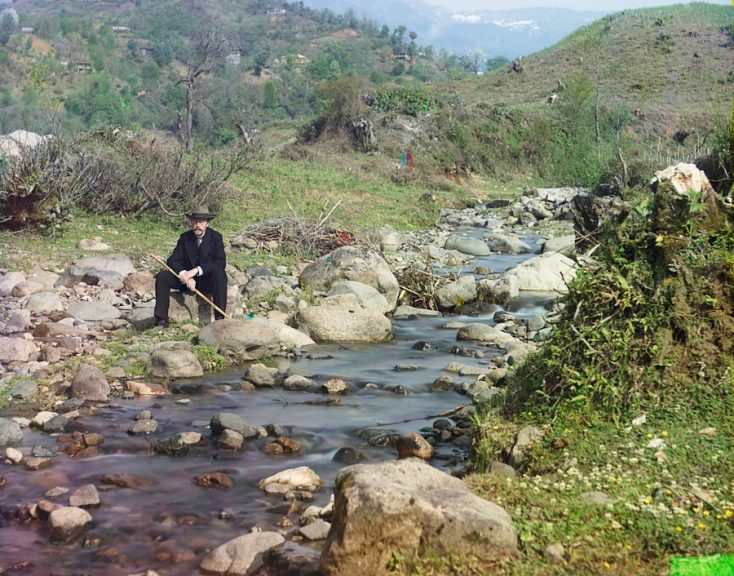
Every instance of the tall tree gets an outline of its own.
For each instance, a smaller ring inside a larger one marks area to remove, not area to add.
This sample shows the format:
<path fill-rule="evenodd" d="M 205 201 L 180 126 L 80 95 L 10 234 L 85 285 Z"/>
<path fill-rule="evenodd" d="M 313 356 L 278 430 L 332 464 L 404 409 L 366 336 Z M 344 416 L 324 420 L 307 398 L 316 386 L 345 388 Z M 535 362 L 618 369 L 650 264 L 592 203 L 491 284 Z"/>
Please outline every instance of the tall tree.
<path fill-rule="evenodd" d="M 178 80 L 177 85 L 183 84 L 186 89 L 186 103 L 185 118 L 181 118 L 180 110 L 177 114 L 179 134 L 185 149 L 190 152 L 193 148 L 193 117 L 195 102 L 195 86 L 198 78 L 202 75 L 210 72 L 215 63 L 222 55 L 224 44 L 224 40 L 212 30 L 208 30 L 196 35 L 188 61 L 185 77 Z"/>

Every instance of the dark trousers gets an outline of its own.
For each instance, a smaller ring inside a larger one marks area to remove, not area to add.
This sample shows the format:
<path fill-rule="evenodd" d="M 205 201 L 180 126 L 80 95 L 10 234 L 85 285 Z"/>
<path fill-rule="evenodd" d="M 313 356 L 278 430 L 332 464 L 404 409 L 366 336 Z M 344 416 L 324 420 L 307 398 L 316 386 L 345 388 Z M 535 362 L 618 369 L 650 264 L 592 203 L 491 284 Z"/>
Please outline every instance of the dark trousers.
<path fill-rule="evenodd" d="M 170 289 L 185 290 L 185 286 L 181 283 L 178 277 L 167 270 L 162 270 L 156 275 L 155 286 L 155 296 L 156 300 L 154 314 L 156 319 L 167 320 L 170 301 Z M 197 290 L 207 295 L 211 295 L 213 301 L 221 310 L 226 310 L 227 298 L 227 277 L 224 270 L 216 269 L 209 274 L 195 278 Z M 223 319 L 223 315 L 215 310 L 215 319 Z"/>

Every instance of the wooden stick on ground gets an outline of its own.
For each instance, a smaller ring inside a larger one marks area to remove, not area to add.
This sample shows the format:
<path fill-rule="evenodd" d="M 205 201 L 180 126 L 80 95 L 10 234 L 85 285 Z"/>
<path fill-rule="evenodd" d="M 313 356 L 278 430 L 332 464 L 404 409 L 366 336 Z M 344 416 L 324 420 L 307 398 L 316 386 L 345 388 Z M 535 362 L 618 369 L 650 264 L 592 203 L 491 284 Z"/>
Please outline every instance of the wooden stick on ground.
<path fill-rule="evenodd" d="M 199 296 L 208 304 L 213 307 L 216 311 L 225 316 L 226 318 L 230 319 L 233 317 L 220 308 L 209 298 L 196 288 L 195 287 L 192 291 Z M 165 261 L 153 254 L 149 256 L 159 263 L 175 276 L 178 277 L 178 275 Z"/>

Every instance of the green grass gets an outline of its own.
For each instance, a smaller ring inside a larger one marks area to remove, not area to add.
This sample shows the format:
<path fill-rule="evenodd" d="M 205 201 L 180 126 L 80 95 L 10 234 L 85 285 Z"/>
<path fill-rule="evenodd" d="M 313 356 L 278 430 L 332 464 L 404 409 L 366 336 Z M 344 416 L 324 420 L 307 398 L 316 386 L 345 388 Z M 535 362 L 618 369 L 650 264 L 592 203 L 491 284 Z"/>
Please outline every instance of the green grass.
<path fill-rule="evenodd" d="M 429 192 L 419 183 L 403 185 L 395 184 L 382 172 L 383 166 L 374 166 L 370 158 L 356 157 L 341 160 L 339 165 L 310 161 L 270 160 L 257 163 L 252 170 L 237 175 L 232 181 L 233 189 L 220 215 L 213 222 L 211 226 L 223 233 L 226 240 L 242 231 L 248 225 L 275 217 L 296 215 L 301 218 L 322 219 L 336 206 L 325 225 L 358 232 L 389 225 L 400 230 L 426 229 L 436 224 L 441 207 L 460 206 L 477 198 L 472 190 L 453 186 Z M 53 269 L 91 254 L 77 247 L 79 240 L 97 238 L 111 246 L 111 251 L 128 254 L 138 266 L 145 265 L 158 266 L 146 257 L 152 253 L 165 258 L 172 250 L 180 233 L 188 228 L 187 221 L 147 216 L 135 219 L 121 215 L 96 216 L 77 212 L 53 235 L 44 235 L 30 231 L 12 232 L 0 229 L 0 268 L 28 270 L 38 266 Z M 228 249 L 228 261 L 241 268 L 270 261 L 292 263 L 289 255 L 268 253 L 245 255 Z"/>

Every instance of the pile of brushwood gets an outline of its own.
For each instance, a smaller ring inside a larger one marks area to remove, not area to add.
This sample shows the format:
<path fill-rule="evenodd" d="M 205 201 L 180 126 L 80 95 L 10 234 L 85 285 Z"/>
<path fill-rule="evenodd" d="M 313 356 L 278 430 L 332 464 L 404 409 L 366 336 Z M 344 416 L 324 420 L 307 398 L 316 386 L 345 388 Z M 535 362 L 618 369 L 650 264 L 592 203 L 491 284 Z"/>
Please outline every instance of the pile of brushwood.
<path fill-rule="evenodd" d="M 70 138 L 54 137 L 43 144 L 28 150 L 19 158 L 4 158 L 0 166 L 0 228 L 15 230 L 29 228 L 49 231 L 57 229 L 75 208 L 91 213 L 136 216 L 149 212 L 164 216 L 180 216 L 193 205 L 206 203 L 216 209 L 224 203 L 229 192 L 228 181 L 235 173 L 246 168 L 259 154 L 258 145 L 241 143 L 219 153 L 207 155 L 189 154 L 180 149 L 158 145 L 154 140 L 146 141 L 124 134 L 118 129 L 106 129 L 88 133 L 81 133 Z"/>
<path fill-rule="evenodd" d="M 734 338 L 734 215 L 717 192 L 677 192 L 665 181 L 630 210 L 623 222 L 608 226 L 597 238 L 599 244 L 594 254 L 595 264 L 580 271 L 565 299 L 562 315 L 550 340 L 514 373 L 508 388 L 507 414 L 530 410 L 551 417 L 560 409 L 576 408 L 600 418 L 616 421 L 622 416 L 663 408 L 672 401 L 696 402 L 708 394 L 717 397 L 717 405 L 728 405 L 732 398 Z"/>

